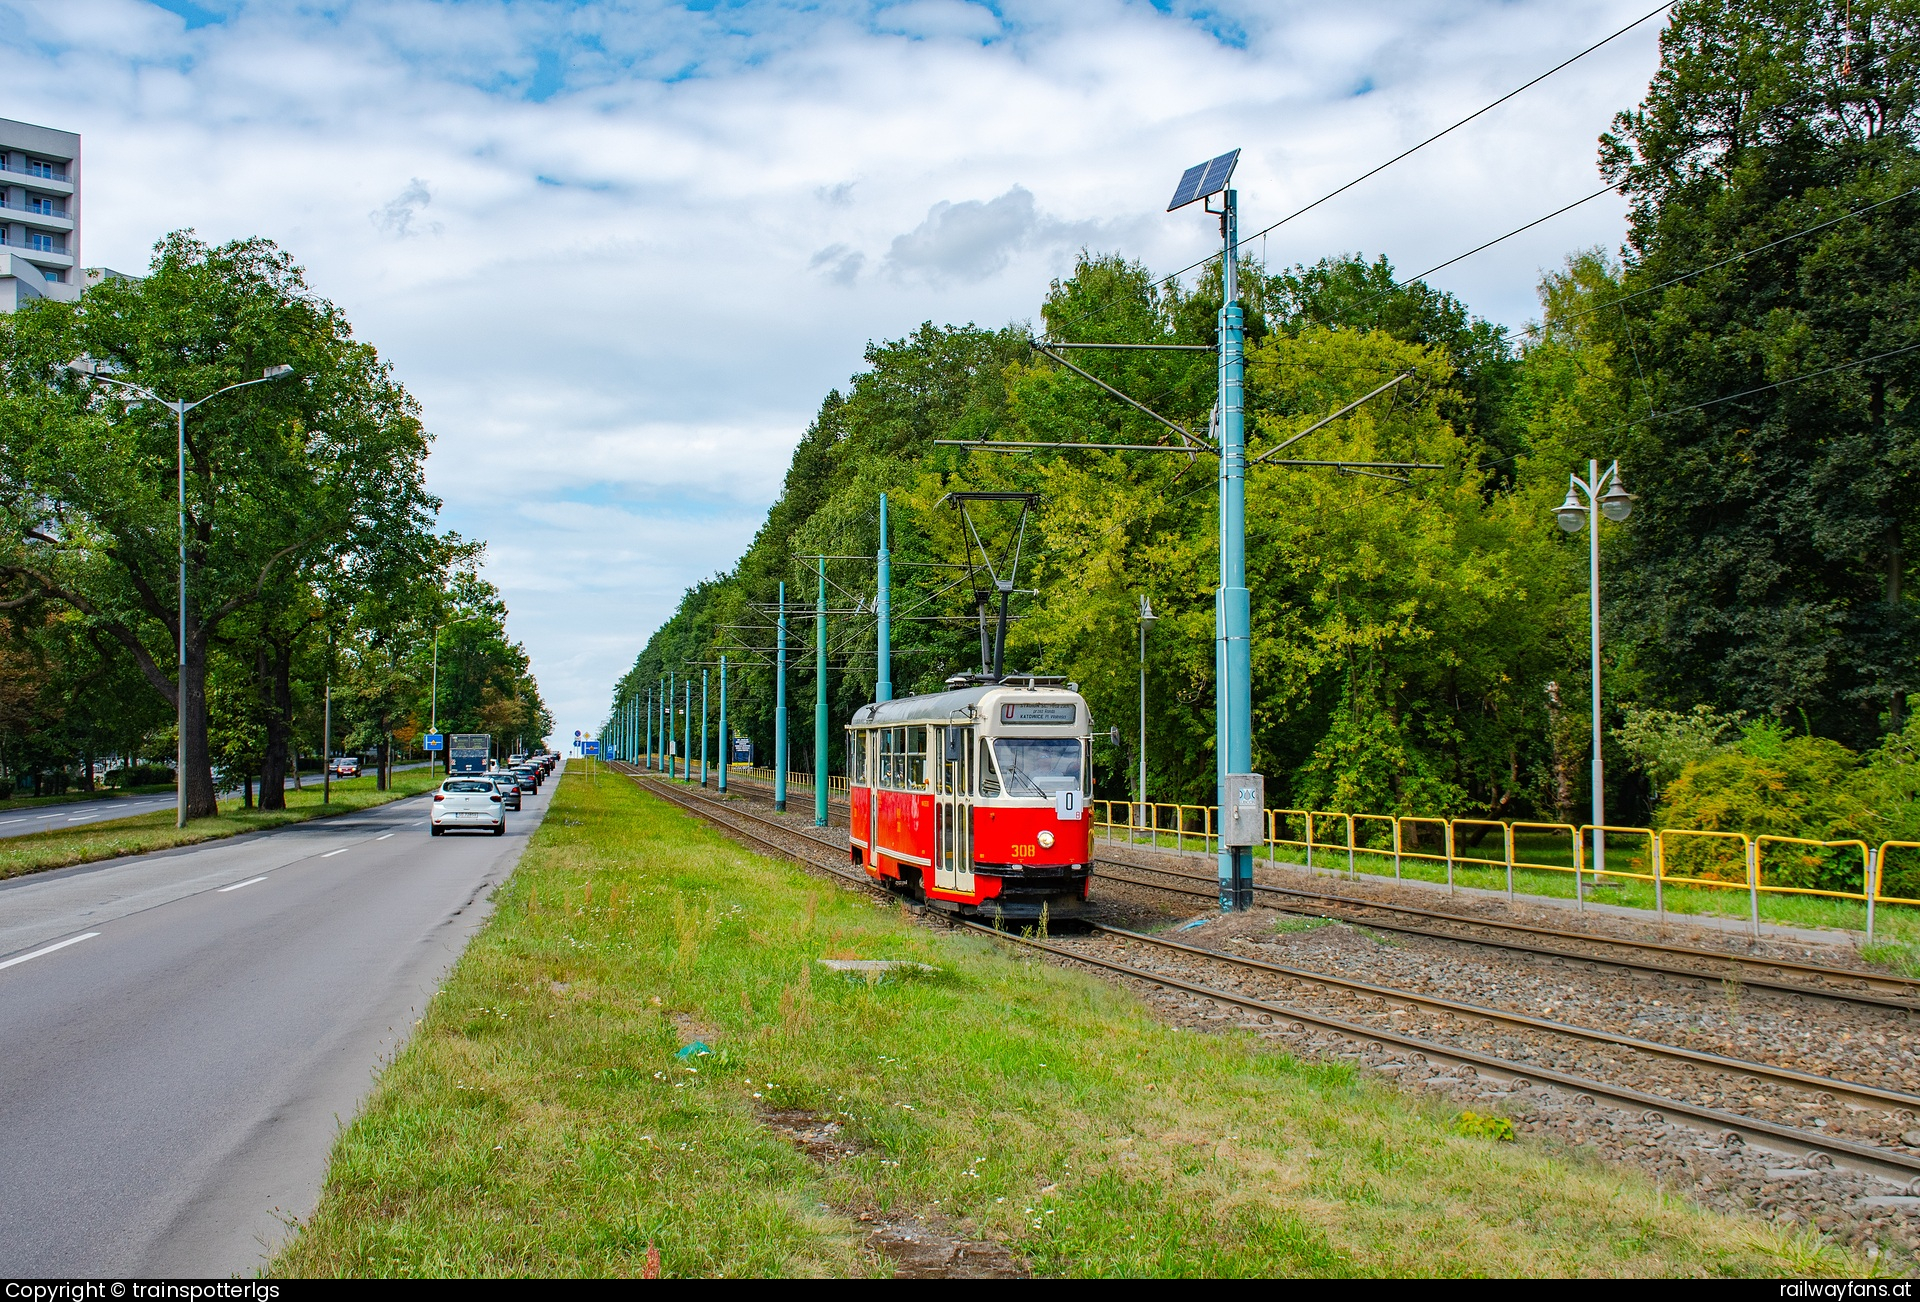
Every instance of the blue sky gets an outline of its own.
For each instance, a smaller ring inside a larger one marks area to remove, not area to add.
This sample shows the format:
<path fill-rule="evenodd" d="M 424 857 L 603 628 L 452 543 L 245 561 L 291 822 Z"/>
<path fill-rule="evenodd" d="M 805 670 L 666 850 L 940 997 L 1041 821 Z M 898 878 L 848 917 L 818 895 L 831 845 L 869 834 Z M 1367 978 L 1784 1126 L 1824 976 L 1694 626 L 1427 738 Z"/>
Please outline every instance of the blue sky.
<path fill-rule="evenodd" d="M 858 369 L 865 344 L 933 321 L 1025 321 L 1080 247 L 1120 251 L 1167 271 L 1203 256 L 1214 234 L 1205 218 L 1160 211 L 1183 167 L 1237 145 L 1243 222 L 1253 230 L 1381 161 L 1652 7 L 1643 0 L 1357 0 L 1342 4 L 911 0 L 907 3 L 501 3 L 496 0 L 0 0 L 9 70 L 0 115 L 84 134 L 84 262 L 138 272 L 164 232 L 189 225 L 211 240 L 266 234 L 290 250 L 422 401 L 438 443 L 428 471 L 449 527 L 481 539 L 563 735 L 599 724 L 611 684 L 690 582 L 730 566 L 752 535 L 821 396 Z M 1657 57 L 1653 23 L 1255 246 L 1276 265 L 1358 250 L 1416 272 L 1596 189 L 1594 137 L 1643 90 Z M 1537 276 L 1576 247 L 1619 243 L 1623 208 L 1611 195 L 1434 277 L 1484 315 L 1518 326 L 1534 312 Z"/>

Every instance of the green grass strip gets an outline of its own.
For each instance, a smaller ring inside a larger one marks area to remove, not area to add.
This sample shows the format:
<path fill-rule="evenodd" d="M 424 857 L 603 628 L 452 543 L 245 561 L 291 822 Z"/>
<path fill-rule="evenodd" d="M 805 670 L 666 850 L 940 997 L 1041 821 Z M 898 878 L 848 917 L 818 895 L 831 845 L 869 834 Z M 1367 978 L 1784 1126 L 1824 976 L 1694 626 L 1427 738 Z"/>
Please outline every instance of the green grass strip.
<path fill-rule="evenodd" d="M 195 844 L 372 807 L 431 789 L 440 777 L 429 769 L 394 772 L 389 791 L 375 791 L 373 776 L 333 782 L 331 803 L 322 804 L 322 788 L 318 781 L 300 791 L 286 791 L 287 809 L 271 811 L 242 808 L 239 798 L 221 799 L 217 817 L 192 820 L 185 829 L 176 828 L 173 809 L 79 827 L 63 828 L 0 840 L 0 880 L 85 863 Z"/>
<path fill-rule="evenodd" d="M 903 910 L 750 853 L 610 773 L 588 783 L 576 764 L 483 929 L 335 1149 L 319 1208 L 272 1267 L 287 1276 L 637 1276 L 652 1244 L 668 1276 L 887 1275 L 891 1267 L 865 1247 L 865 1216 L 912 1214 L 1008 1246 L 1037 1273 L 1090 1276 L 1634 1276 L 1847 1273 L 1867 1264 L 1818 1240 L 1716 1215 L 1659 1190 L 1635 1172 L 1500 1139 L 1497 1121 L 1464 1128 L 1456 1111 L 1411 1099 L 1347 1066 L 1306 1063 L 1244 1034 L 1195 1034 L 1160 1023 L 1129 993 L 978 936 L 917 925 Z M 774 1109 L 835 1119 L 851 1152 L 828 1164 L 813 1160 L 765 1122 Z M 828 973 L 818 958 L 899 958 L 933 965 L 935 975 L 871 982 Z M 713 1053 L 680 1057 L 697 1040 Z"/>

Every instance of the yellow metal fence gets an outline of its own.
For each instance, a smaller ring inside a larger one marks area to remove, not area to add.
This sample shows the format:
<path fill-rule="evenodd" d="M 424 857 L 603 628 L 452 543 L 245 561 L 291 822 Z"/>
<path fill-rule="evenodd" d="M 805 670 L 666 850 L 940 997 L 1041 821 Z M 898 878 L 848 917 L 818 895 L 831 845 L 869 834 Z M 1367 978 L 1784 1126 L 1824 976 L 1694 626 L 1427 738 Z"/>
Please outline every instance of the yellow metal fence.
<path fill-rule="evenodd" d="M 1651 883 L 1657 911 L 1663 916 L 1668 885 L 1746 892 L 1752 929 L 1758 930 L 1760 895 L 1805 895 L 1863 902 L 1868 940 L 1872 939 L 1876 905 L 1920 905 L 1920 898 L 1885 894 L 1886 859 L 1890 851 L 1920 851 L 1920 842 L 1886 841 L 1875 847 L 1862 840 L 1825 841 L 1732 832 L 1573 824 L 1278 809 L 1266 811 L 1265 847 L 1270 863 L 1284 851 L 1299 855 L 1310 872 L 1330 869 L 1357 876 L 1362 859 L 1382 874 L 1390 860 L 1393 878 L 1400 879 L 1407 860 L 1443 865 L 1448 891 L 1454 890 L 1456 869 L 1468 867 L 1502 872 L 1511 899 L 1517 870 L 1570 874 L 1577 903 L 1583 909 L 1590 886 L 1607 880 Z M 1095 800 L 1089 810 L 1096 836 L 1142 846 L 1203 853 L 1219 849 L 1216 806 Z M 1803 855 L 1839 852 L 1858 856 L 1860 890 L 1795 885 L 1768 879 L 1769 854 L 1778 861 L 1794 846 Z"/>

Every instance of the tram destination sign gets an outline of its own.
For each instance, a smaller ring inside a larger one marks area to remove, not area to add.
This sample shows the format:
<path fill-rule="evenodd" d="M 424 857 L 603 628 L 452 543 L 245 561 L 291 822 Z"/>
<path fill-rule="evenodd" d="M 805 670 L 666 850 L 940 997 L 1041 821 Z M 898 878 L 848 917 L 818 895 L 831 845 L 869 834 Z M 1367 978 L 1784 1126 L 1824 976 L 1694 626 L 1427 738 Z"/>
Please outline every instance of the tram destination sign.
<path fill-rule="evenodd" d="M 1027 724 L 1071 724 L 1075 722 L 1077 707 L 1073 702 L 1061 703 L 1003 703 L 1001 710 L 1002 723 Z"/>

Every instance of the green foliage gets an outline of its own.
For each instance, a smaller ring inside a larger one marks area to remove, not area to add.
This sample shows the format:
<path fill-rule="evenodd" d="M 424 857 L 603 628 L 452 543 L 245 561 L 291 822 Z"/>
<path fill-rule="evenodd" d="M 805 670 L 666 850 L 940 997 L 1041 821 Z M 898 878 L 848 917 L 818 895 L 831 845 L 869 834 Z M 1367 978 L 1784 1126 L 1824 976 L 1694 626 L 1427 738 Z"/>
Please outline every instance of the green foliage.
<path fill-rule="evenodd" d="M 262 238 L 212 246 L 179 231 L 158 242 L 147 277 L 99 283 L 74 304 L 42 300 L 0 321 L 0 601 L 33 615 L 17 626 L 64 638 L 60 672 L 88 683 L 58 715 L 43 710 L 27 731 L 67 764 L 109 748 L 138 757 L 184 740 L 188 813 L 212 816 L 215 786 L 260 777 L 263 806 L 277 810 L 295 754 L 328 749 L 318 718 L 332 670 L 350 669 L 338 722 L 380 752 L 383 784 L 394 738 L 417 735 L 427 702 L 431 632 L 447 610 L 485 611 L 495 630 L 489 671 L 454 675 L 464 711 L 490 727 L 542 736 L 549 726 L 520 651 L 505 641 L 498 595 L 474 576 L 478 550 L 433 528 L 439 501 L 425 490 L 424 463 L 431 440 L 416 403 L 335 306 L 313 293 L 290 255 Z M 183 630 L 177 605 L 176 446 L 183 437 L 186 529 L 185 667 L 174 671 Z M 44 762 L 11 750 L 19 733 L 0 724 L 0 763 Z M 108 378 L 85 380 L 65 365 L 77 356 L 98 362 Z M 157 397 L 196 403 L 184 425 Z M 285 364 L 293 377 L 259 384 L 264 369 Z M 180 710 L 185 738 L 176 739 L 161 721 Z"/>
<path fill-rule="evenodd" d="M 1686 712 L 1629 706 L 1623 710 L 1624 720 L 1613 736 L 1618 745 L 1649 779 L 1656 798 L 1689 767 L 1735 744 L 1739 735 L 1744 712 L 1722 715 L 1705 705 L 1698 705 Z"/>
<path fill-rule="evenodd" d="M 1920 352 L 1852 365 L 1920 341 L 1913 305 L 1920 294 L 1920 199 L 1890 200 L 1919 183 L 1920 8 L 1902 0 L 1686 0 L 1662 36 L 1662 63 L 1644 102 L 1603 139 L 1602 168 L 1634 204 L 1626 270 L 1617 292 L 1600 291 L 1587 326 L 1611 345 L 1620 400 L 1636 422 L 1611 438 L 1641 497 L 1608 592 L 1651 703 L 1811 718 L 1814 730 L 1864 749 L 1876 741 L 1885 715 L 1920 684 L 1908 540 L 1919 525 L 1920 411 L 1910 400 L 1920 373 Z M 1864 213 L 1748 258 L 1736 256 L 1854 212 Z"/>
<path fill-rule="evenodd" d="M 1455 1120 L 1452 1127 L 1453 1133 L 1470 1138 L 1483 1138 L 1501 1142 L 1513 1142 L 1515 1138 L 1514 1126 L 1510 1119 L 1495 1115 L 1483 1115 L 1470 1111 L 1463 1111 Z"/>
<path fill-rule="evenodd" d="M 1880 820 L 1862 797 L 1859 782 L 1860 756 L 1835 741 L 1795 734 L 1766 720 L 1748 726 L 1739 742 L 1690 765 L 1668 787 L 1659 814 L 1663 826 L 1822 841 L 1858 839 L 1875 842 Z M 1864 862 L 1858 848 L 1789 846 L 1768 849 L 1764 863 L 1765 880 L 1777 885 L 1859 890 Z M 1687 841 L 1669 858 L 1669 871 L 1744 881 L 1744 869 L 1726 846 Z"/>

